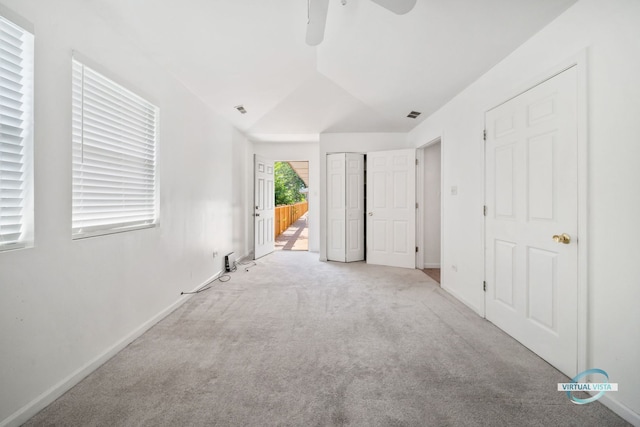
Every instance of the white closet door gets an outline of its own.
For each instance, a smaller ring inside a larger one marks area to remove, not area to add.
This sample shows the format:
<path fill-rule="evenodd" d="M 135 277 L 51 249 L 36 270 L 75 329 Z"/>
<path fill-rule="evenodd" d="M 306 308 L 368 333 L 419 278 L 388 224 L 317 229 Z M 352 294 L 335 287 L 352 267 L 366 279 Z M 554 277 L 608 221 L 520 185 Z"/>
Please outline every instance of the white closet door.
<path fill-rule="evenodd" d="M 361 261 L 365 259 L 365 251 L 364 220 L 365 210 L 364 206 L 365 202 L 364 185 L 364 154 L 347 153 L 346 156 L 346 218 L 346 262 Z"/>
<path fill-rule="evenodd" d="M 577 76 L 575 66 L 492 110 L 486 114 L 487 135 L 486 150 L 486 199 L 488 210 L 486 221 L 486 317 L 568 376 L 575 376 L 577 369 L 577 257 L 578 252 L 577 219 Z"/>
<path fill-rule="evenodd" d="M 327 246 L 327 260 L 332 261 L 346 262 L 346 168 L 345 170 L 346 156 L 344 153 L 327 155 Z"/>
<path fill-rule="evenodd" d="M 415 216 L 415 190 L 416 180 L 415 149 L 373 152 L 367 153 L 367 263 L 409 268 L 415 268 L 415 229 L 416 225 Z"/>

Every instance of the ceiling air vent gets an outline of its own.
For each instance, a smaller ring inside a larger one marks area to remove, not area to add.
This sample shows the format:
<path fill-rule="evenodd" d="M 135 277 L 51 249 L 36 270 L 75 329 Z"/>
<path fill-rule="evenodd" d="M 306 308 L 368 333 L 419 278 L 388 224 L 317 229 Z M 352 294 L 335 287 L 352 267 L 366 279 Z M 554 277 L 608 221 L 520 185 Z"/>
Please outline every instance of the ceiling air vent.
<path fill-rule="evenodd" d="M 418 117 L 421 113 L 416 111 L 411 111 L 408 115 L 407 117 L 414 119 Z"/>
<path fill-rule="evenodd" d="M 238 110 L 241 114 L 246 114 L 247 112 L 245 108 L 244 109 L 243 105 L 240 105 L 233 107 Z"/>

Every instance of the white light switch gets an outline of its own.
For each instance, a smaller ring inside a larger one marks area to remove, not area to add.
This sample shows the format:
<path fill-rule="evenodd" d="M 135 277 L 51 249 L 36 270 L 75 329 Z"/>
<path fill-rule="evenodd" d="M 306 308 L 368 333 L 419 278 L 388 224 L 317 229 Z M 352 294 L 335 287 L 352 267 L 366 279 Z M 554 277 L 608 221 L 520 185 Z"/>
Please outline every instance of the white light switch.
<path fill-rule="evenodd" d="M 456 196 L 458 193 L 458 187 L 456 186 L 452 186 L 451 189 L 451 194 L 452 196 Z"/>

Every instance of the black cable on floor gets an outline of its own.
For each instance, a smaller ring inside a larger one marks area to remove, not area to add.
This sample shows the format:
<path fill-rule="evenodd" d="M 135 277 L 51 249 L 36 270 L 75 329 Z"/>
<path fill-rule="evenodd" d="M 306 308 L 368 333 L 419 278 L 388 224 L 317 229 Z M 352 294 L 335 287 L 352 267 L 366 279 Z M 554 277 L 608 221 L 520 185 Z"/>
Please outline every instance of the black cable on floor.
<path fill-rule="evenodd" d="M 180 295 L 198 294 L 205 291 L 210 289 L 214 286 L 214 282 L 218 281 L 222 283 L 227 282 L 231 280 L 231 276 L 225 272 L 204 285 L 195 291 L 188 292 L 182 291 Z M 235 261 L 230 273 L 236 272 L 239 266 L 243 266 L 246 273 L 251 268 L 258 265 L 255 261 L 243 262 Z"/>
<path fill-rule="evenodd" d="M 243 266 L 244 266 L 245 270 L 245 272 L 248 272 L 250 268 L 251 268 L 258 265 L 257 264 L 255 261 L 243 262 L 237 262 L 236 260 L 235 264 L 235 268 L 236 270 L 238 265 Z"/>
<path fill-rule="evenodd" d="M 227 274 L 222 274 L 217 277 L 209 282 L 205 284 L 200 288 L 195 291 L 188 292 L 182 291 L 180 295 L 197 294 L 203 292 L 212 288 L 214 282 L 218 281 L 222 283 L 227 282 L 231 280 L 231 276 Z"/>

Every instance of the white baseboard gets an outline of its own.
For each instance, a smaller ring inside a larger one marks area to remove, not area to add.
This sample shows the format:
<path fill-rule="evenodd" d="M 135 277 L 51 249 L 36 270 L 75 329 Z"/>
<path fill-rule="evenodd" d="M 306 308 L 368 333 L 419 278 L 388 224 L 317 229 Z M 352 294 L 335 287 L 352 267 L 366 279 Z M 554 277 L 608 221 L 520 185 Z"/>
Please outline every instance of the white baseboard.
<path fill-rule="evenodd" d="M 423 263 L 423 268 L 441 268 L 441 264 L 439 263 Z"/>
<path fill-rule="evenodd" d="M 239 257 L 237 261 L 241 262 L 248 261 L 252 261 L 253 259 L 253 252 L 251 251 L 240 257 Z"/>
<path fill-rule="evenodd" d="M 139 337 L 164 318 L 186 302 L 191 295 L 182 295 L 178 300 L 144 323 L 100 355 L 49 389 L 44 392 L 4 420 L 0 421 L 0 427 L 16 427 L 20 426 L 69 390 Z M 193 289 L 195 291 L 203 287 L 222 273 L 218 272 L 207 280 Z"/>
<path fill-rule="evenodd" d="M 479 308 L 470 303 L 469 301 L 464 298 L 457 292 L 444 284 L 441 283 L 441 288 L 449 294 L 454 298 L 468 307 L 474 312 L 479 315 L 479 316 L 484 318 L 485 317 L 483 312 L 481 312 Z"/>
<path fill-rule="evenodd" d="M 244 260 L 242 261 L 249 260 L 253 261 L 255 257 L 254 254 L 254 250 L 249 250 L 244 256 L 239 258 L 239 260 Z"/>
<path fill-rule="evenodd" d="M 611 396 L 615 396 L 615 393 L 606 393 L 603 397 L 598 400 L 604 405 L 610 409 L 615 413 L 634 426 L 640 426 L 640 414 L 635 412 L 625 405 L 621 403 Z"/>

